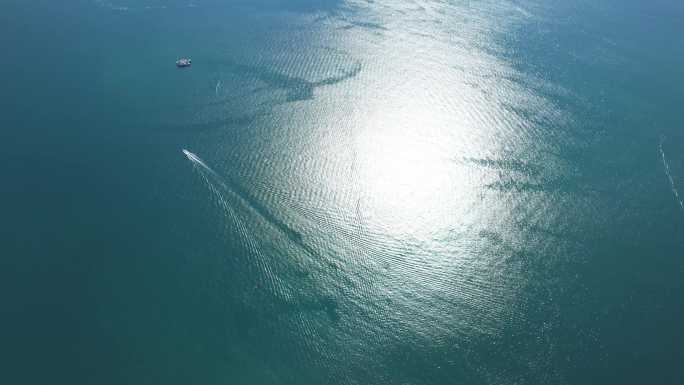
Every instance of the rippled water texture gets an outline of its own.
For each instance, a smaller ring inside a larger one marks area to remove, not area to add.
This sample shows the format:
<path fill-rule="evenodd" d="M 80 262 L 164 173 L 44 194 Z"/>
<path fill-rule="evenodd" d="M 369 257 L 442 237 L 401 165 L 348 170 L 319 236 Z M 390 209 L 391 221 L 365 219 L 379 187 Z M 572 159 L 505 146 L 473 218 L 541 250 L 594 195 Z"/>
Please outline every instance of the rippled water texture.
<path fill-rule="evenodd" d="M 238 58 L 232 50 L 213 57 L 217 72 L 210 75 L 227 90 L 238 87 L 244 99 L 221 101 L 222 95 L 206 95 L 208 105 L 198 109 L 195 124 L 225 124 L 226 110 L 240 103 L 243 116 L 264 113 L 271 125 L 258 118 L 233 130 L 221 130 L 194 145 L 226 174 L 237 178 L 248 199 L 231 201 L 215 213 L 230 223 L 227 232 L 244 231 L 241 238 L 254 270 L 245 281 L 259 285 L 259 294 L 248 295 L 247 303 L 255 308 L 256 328 L 263 327 L 263 306 L 289 309 L 273 321 L 291 346 L 295 363 L 309 369 L 320 367 L 351 383 L 451 382 L 454 368 L 481 375 L 488 382 L 515 380 L 517 367 L 534 366 L 525 376 L 552 378 L 558 374 L 550 363 L 555 350 L 544 334 L 558 326 L 559 310 L 550 305 L 539 319 L 532 319 L 525 297 L 532 286 L 551 284 L 546 276 L 534 277 L 527 269 L 554 268 L 568 262 L 552 255 L 564 246 L 525 228 L 563 228 L 562 211 L 580 209 L 589 202 L 569 189 L 564 189 L 560 180 L 571 172 L 567 163 L 557 155 L 560 148 L 574 145 L 571 139 L 559 133 L 574 117 L 556 106 L 549 99 L 569 92 L 519 71 L 503 58 L 502 36 L 532 16 L 523 9 L 490 2 L 474 4 L 343 3 L 332 12 L 300 16 L 289 22 L 299 26 L 270 37 L 252 57 Z M 510 334 L 539 327 L 517 349 L 505 343 Z M 209 182 L 218 201 L 233 195 L 223 182 Z M 254 204 L 260 201 L 289 225 L 286 231 Z M 245 135 L 244 147 L 234 151 L 234 135 Z M 241 223 L 234 223 L 231 210 L 240 210 Z M 302 235 L 301 241 L 289 235 L 289 226 Z"/>
<path fill-rule="evenodd" d="M 673 66 L 640 51 L 674 24 L 664 11 L 681 12 L 681 7 L 663 1 L 645 22 L 638 15 L 654 11 L 635 4 L 539 1 L 159 1 L 89 1 L 83 12 L 94 36 L 80 54 L 94 71 L 79 77 L 97 101 L 68 146 L 90 143 L 88 170 L 81 179 L 103 201 L 91 207 L 114 205 L 106 215 L 103 254 L 93 253 L 102 243 L 68 249 L 94 255 L 82 273 L 64 273 L 88 279 L 83 288 L 93 309 L 78 316 L 87 332 L 72 331 L 85 346 L 105 353 L 82 359 L 84 381 L 101 383 L 298 384 L 508 384 L 630 383 L 648 378 L 675 384 L 680 377 L 669 364 L 682 356 L 662 343 L 682 340 L 676 320 L 680 319 L 683 269 L 682 204 L 679 192 L 684 190 L 681 123 L 666 108 L 682 95 L 663 91 L 642 66 L 660 67 L 663 78 L 675 73 Z M 193 67 L 179 70 L 172 63 L 180 56 L 192 57 Z M 673 62 L 682 63 L 682 47 L 670 50 Z M 662 21 L 641 34 L 636 26 Z M 89 221 L 71 219 L 84 228 Z"/>

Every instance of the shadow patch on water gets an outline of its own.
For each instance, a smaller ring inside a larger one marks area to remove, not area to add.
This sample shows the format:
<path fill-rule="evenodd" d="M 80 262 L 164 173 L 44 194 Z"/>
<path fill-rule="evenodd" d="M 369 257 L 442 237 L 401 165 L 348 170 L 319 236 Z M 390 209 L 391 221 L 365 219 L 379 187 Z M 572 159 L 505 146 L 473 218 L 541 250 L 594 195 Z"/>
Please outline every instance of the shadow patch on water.
<path fill-rule="evenodd" d="M 230 188 L 241 198 L 255 211 L 285 235 L 291 241 L 303 247 L 305 247 L 303 235 L 298 231 L 292 228 L 274 215 L 268 208 L 256 199 L 254 198 L 244 189 L 240 185 L 229 178 L 225 178 Z"/>
<path fill-rule="evenodd" d="M 240 64 L 230 61 L 223 61 L 225 71 L 250 75 L 257 80 L 267 85 L 272 89 L 283 89 L 286 93 L 286 102 L 310 100 L 314 98 L 314 90 L 319 87 L 333 85 L 352 78 L 359 74 L 362 68 L 360 63 L 355 64 L 352 69 L 342 72 L 340 75 L 328 77 L 318 81 L 310 81 L 299 77 L 287 75 L 264 67 Z"/>
<path fill-rule="evenodd" d="M 370 22 L 357 21 L 346 19 L 343 20 L 348 24 L 339 28 L 345 30 L 349 30 L 355 28 L 361 28 L 370 30 L 375 31 L 386 31 L 389 29 L 384 26 L 378 23 Z"/>
<path fill-rule="evenodd" d="M 481 158 L 463 158 L 463 161 L 482 167 L 507 172 L 516 172 L 532 176 L 537 176 L 543 173 L 544 168 L 528 162 L 515 159 L 503 159 Z"/>
<path fill-rule="evenodd" d="M 539 192 L 565 192 L 574 193 L 579 191 L 580 189 L 575 181 L 563 178 L 554 178 L 539 182 L 522 181 L 511 179 L 503 180 L 484 185 L 487 189 L 504 192 L 528 192 L 532 193 Z"/>

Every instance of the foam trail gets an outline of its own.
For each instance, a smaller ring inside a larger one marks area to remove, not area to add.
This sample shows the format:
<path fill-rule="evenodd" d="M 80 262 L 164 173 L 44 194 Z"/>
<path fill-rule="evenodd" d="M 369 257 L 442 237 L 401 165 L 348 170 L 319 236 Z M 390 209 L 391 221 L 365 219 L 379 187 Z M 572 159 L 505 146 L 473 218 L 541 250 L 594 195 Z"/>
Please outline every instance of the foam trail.
<path fill-rule="evenodd" d="M 183 148 L 183 152 L 189 160 L 200 166 L 212 175 L 216 179 L 218 180 L 222 187 L 229 191 L 239 198 L 249 207 L 285 234 L 291 240 L 301 245 L 303 241 L 303 235 L 299 232 L 293 229 L 269 211 L 263 204 L 251 197 L 248 192 L 235 183 L 230 183 L 230 187 L 226 184 L 222 178 L 207 165 L 195 154 Z"/>
<path fill-rule="evenodd" d="M 677 189 L 673 178 L 670 171 L 670 167 L 668 162 L 663 148 L 663 144 L 665 140 L 665 137 L 661 137 L 659 149 L 664 167 L 665 173 L 670 183 L 672 192 L 681 209 L 684 210 L 684 203 L 680 197 L 679 193 Z"/>
<path fill-rule="evenodd" d="M 183 148 L 182 151 L 187 158 L 192 162 L 194 167 L 198 168 L 200 175 L 209 188 L 214 194 L 218 200 L 219 205 L 228 213 L 233 220 L 240 231 L 246 236 L 247 232 L 246 227 L 237 216 L 234 211 L 226 201 L 223 196 L 209 179 L 205 173 L 209 173 L 213 178 L 217 182 L 223 187 L 226 187 L 216 172 L 207 165 L 195 154 Z"/>
<path fill-rule="evenodd" d="M 220 192 L 209 179 L 205 173 L 208 173 L 219 185 L 225 189 L 227 189 L 227 187 L 218 174 L 205 163 L 195 154 L 185 149 L 182 149 L 183 152 L 198 170 L 200 175 L 209 188 L 214 194 L 218 200 L 218 204 L 226 211 L 233 220 L 244 239 L 248 245 L 252 246 L 253 251 L 257 251 L 248 235 L 248 231 L 245 225 L 239 218 Z"/>
<path fill-rule="evenodd" d="M 256 258 L 257 263 L 271 281 L 275 282 L 275 279 L 269 267 L 265 265 L 263 261 L 264 257 L 261 251 L 249 234 L 250 234 L 246 226 L 226 200 L 224 196 L 209 178 L 209 176 L 225 190 L 227 190 L 225 185 L 218 175 L 209 167 L 195 154 L 184 149 L 183 152 L 192 163 L 194 167 L 209 189 L 214 194 L 218 204 L 232 220 L 237 229 L 238 235 L 243 243 L 247 248 Z"/>
<path fill-rule="evenodd" d="M 193 164 L 194 167 L 198 168 L 200 175 L 211 191 L 213 192 L 217 199 L 219 204 L 229 215 L 232 218 L 242 235 L 246 236 L 247 232 L 246 226 L 242 222 L 237 216 L 234 211 L 226 201 L 223 196 L 209 179 L 205 173 L 206 172 L 210 174 L 222 187 L 226 186 L 218 179 L 218 175 L 195 154 L 185 149 L 181 150 Z"/>
<path fill-rule="evenodd" d="M 274 215 L 262 204 L 258 201 L 254 199 L 243 189 L 238 185 L 234 183 L 230 183 L 230 187 L 225 183 L 223 178 L 207 165 L 203 161 L 199 156 L 185 149 L 182 149 L 183 154 L 194 164 L 201 168 L 208 173 L 225 189 L 244 202 L 245 205 L 250 208 L 278 229 L 292 241 L 298 244 L 309 252 L 313 253 L 309 246 L 303 243 L 303 235 L 299 232 L 288 225 Z"/>
<path fill-rule="evenodd" d="M 200 172 L 205 181 L 214 194 L 218 197 L 220 206 L 225 206 L 225 210 L 232 216 L 241 232 L 243 240 L 251 250 L 263 257 L 257 250 L 258 248 L 245 226 L 234 213 L 234 211 L 223 198 L 223 194 L 219 193 L 210 180 L 208 176 L 226 192 L 236 199 L 240 201 L 248 208 L 278 230 L 286 237 L 314 260 L 324 260 L 313 247 L 304 242 L 304 238 L 302 233 L 294 229 L 277 217 L 264 205 L 257 199 L 253 198 L 249 192 L 243 189 L 240 185 L 220 176 L 211 168 L 197 155 L 185 149 L 181 149 L 183 153 Z M 336 269 L 337 267 L 334 262 L 326 261 L 327 264 Z"/>
<path fill-rule="evenodd" d="M 208 166 L 195 154 L 187 150 L 183 149 L 183 153 L 192 163 L 194 168 L 198 173 L 216 199 L 218 204 L 232 221 L 237 229 L 237 233 L 242 242 L 246 247 L 247 251 L 253 256 L 257 267 L 260 268 L 273 287 L 277 287 L 279 291 L 282 291 L 283 285 L 265 261 L 265 257 L 260 248 L 251 237 L 249 231 L 244 223 L 239 217 L 231 206 L 226 200 L 223 193 L 216 187 L 215 183 L 219 185 L 225 191 L 231 192 L 215 171 Z"/>
<path fill-rule="evenodd" d="M 219 88 L 222 86 L 222 82 L 220 81 L 221 80 L 217 81 L 215 88 L 215 94 L 218 95 Z"/>
<path fill-rule="evenodd" d="M 207 169 L 213 173 L 213 170 L 206 165 L 197 155 L 185 149 L 182 149 L 183 154 L 191 161 L 200 165 Z"/>
<path fill-rule="evenodd" d="M 195 154 L 185 149 L 182 149 L 183 154 L 196 166 L 200 167 L 206 171 L 220 183 L 222 187 L 227 188 L 225 184 L 221 179 L 221 177 L 200 158 Z"/>

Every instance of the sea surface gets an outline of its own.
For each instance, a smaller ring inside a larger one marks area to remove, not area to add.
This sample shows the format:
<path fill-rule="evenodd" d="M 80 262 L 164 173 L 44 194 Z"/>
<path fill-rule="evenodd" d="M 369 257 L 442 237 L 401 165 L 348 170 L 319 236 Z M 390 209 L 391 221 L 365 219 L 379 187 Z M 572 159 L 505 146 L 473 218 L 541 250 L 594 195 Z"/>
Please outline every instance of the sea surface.
<path fill-rule="evenodd" d="M 683 384 L 684 370 L 684 2 L 678 0 L 79 0 L 2 0 L 0 8 L 0 384 L 259 385 Z M 191 57 L 192 68 L 177 69 L 175 59 Z"/>

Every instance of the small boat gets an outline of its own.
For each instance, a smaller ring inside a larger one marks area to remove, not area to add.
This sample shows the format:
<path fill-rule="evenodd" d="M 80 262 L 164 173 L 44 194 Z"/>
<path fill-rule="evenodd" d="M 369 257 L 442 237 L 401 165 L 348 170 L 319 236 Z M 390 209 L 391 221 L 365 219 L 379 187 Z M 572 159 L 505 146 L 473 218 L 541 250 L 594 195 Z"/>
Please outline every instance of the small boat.
<path fill-rule="evenodd" d="M 187 58 L 181 58 L 176 61 L 176 66 L 180 68 L 186 67 L 190 67 L 192 64 L 192 63 L 191 59 Z"/>

